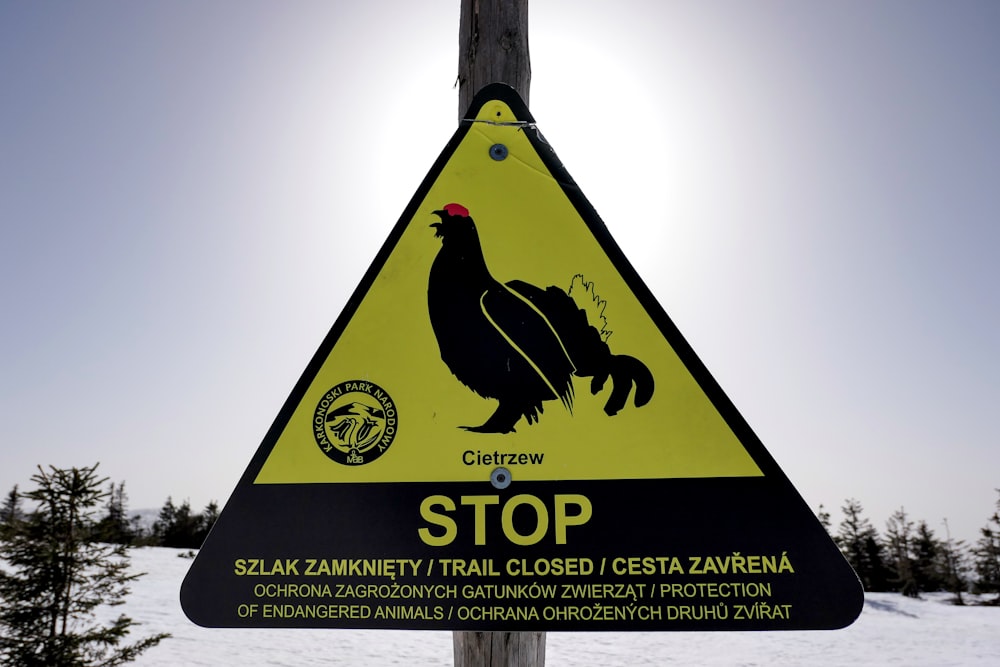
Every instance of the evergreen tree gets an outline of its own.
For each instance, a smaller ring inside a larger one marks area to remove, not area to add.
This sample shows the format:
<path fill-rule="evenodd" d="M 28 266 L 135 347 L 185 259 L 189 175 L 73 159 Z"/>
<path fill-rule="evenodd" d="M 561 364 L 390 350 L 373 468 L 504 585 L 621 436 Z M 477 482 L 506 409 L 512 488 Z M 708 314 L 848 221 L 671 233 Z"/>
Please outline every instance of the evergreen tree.
<path fill-rule="evenodd" d="M 116 544 L 124 544 L 128 545 L 133 543 L 135 536 L 133 528 L 127 515 L 127 503 L 128 497 L 125 491 L 125 482 L 116 485 L 112 483 L 109 487 L 106 503 L 106 514 L 96 523 L 94 538 L 100 541 Z"/>
<path fill-rule="evenodd" d="M 218 518 L 220 512 L 217 504 L 213 499 L 205 508 L 199 518 L 199 527 L 197 535 L 198 544 L 198 548 L 201 547 Z"/>
<path fill-rule="evenodd" d="M 129 662 L 167 636 L 163 634 L 151 635 L 129 645 L 120 646 L 134 622 L 123 613 L 108 626 L 100 625 L 93 617 L 97 606 L 122 604 L 129 591 L 129 584 L 141 575 L 128 574 L 130 562 L 125 546 L 94 542 L 91 538 L 94 529 L 96 508 L 106 495 L 101 489 L 106 480 L 97 478 L 95 466 L 80 468 L 39 470 L 31 479 L 37 487 L 24 496 L 36 506 L 6 531 L 0 544 L 0 558 L 13 569 L 0 571 L 0 664 L 21 667 L 109 667 Z"/>
<path fill-rule="evenodd" d="M 181 548 L 198 548 L 202 545 L 198 538 L 200 523 L 199 516 L 192 513 L 189 501 L 187 499 L 177 507 L 171 538 L 165 546 L 171 546 Z"/>
<path fill-rule="evenodd" d="M 870 590 L 874 592 L 883 592 L 892 590 L 891 580 L 892 574 L 888 561 L 885 544 L 873 527 L 871 534 L 865 535 L 864 548 L 867 561 L 870 567 L 868 575 L 869 579 Z"/>
<path fill-rule="evenodd" d="M 133 514 L 129 521 L 129 530 L 132 537 L 132 546 L 152 546 L 153 543 L 151 531 L 147 529 L 143 526 L 143 517 L 139 514 Z"/>
<path fill-rule="evenodd" d="M 152 527 L 153 534 L 155 543 L 160 546 L 165 546 L 165 542 L 167 538 L 167 534 L 173 530 L 177 510 L 171 498 L 169 495 L 164 504 L 161 508 L 157 518 Z"/>
<path fill-rule="evenodd" d="M 826 511 L 824 505 L 820 503 L 817 513 L 817 518 L 824 529 L 833 539 L 836 544 L 837 539 L 833 534 L 830 512 Z"/>
<path fill-rule="evenodd" d="M 920 520 L 917 525 L 917 529 L 912 543 L 914 579 L 918 592 L 930 592 L 943 590 L 947 577 L 943 544 L 938 540 L 933 531 L 924 520 Z"/>
<path fill-rule="evenodd" d="M 891 581 L 899 592 L 906 596 L 913 597 L 919 597 L 919 589 L 916 582 L 913 552 L 913 522 L 908 518 L 904 509 L 901 508 L 892 514 L 887 523 L 886 531 L 889 554 L 894 576 Z"/>
<path fill-rule="evenodd" d="M 967 588 L 966 575 L 968 570 L 964 540 L 953 541 L 951 537 L 947 519 L 943 520 L 946 531 L 946 541 L 942 543 L 942 552 L 945 577 L 945 588 L 955 594 L 954 602 L 957 606 L 965 604 L 962 594 Z"/>
<path fill-rule="evenodd" d="M 4 531 L 13 528 L 23 515 L 23 511 L 21 507 L 21 496 L 16 484 L 6 497 L 2 506 L 0 506 L 0 539 L 3 539 Z"/>
<path fill-rule="evenodd" d="M 975 587 L 978 592 L 999 594 L 989 604 L 1000 604 L 1000 498 L 998 498 L 995 511 L 988 521 L 987 525 L 980 529 L 981 536 L 972 550 L 975 571 L 977 576 Z M 1000 489 L 996 490 L 1000 493 Z"/>
<path fill-rule="evenodd" d="M 203 531 L 201 515 L 192 514 L 189 501 L 185 500 L 178 506 L 173 503 L 172 498 L 168 497 L 153 527 L 154 534 L 159 545 L 164 547 L 193 549 L 200 548 L 207 531 Z"/>
<path fill-rule="evenodd" d="M 835 541 L 850 564 L 854 568 L 866 591 L 879 591 L 886 589 L 887 572 L 881 544 L 876 531 L 867 518 L 862 515 L 863 510 L 861 504 L 855 499 L 848 499 L 841 508 L 844 517 L 839 526 Z"/>
<path fill-rule="evenodd" d="M 859 502 L 854 499 L 847 499 L 841 509 L 844 517 L 838 527 L 838 531 L 833 539 L 857 574 L 862 564 L 857 543 L 860 539 L 859 534 L 862 529 L 861 523 L 865 519 L 861 516 L 862 508 Z"/>

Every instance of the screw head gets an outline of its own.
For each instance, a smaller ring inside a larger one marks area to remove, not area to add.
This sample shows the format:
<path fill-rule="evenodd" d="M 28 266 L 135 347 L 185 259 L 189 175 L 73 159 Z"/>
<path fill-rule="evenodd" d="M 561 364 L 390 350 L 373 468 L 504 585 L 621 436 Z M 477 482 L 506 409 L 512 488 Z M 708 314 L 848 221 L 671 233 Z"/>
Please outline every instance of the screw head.
<path fill-rule="evenodd" d="M 508 487 L 512 480 L 510 471 L 503 467 L 498 467 L 491 473 L 490 478 L 491 484 L 498 489 L 504 489 Z"/>
<path fill-rule="evenodd" d="M 507 147 L 503 144 L 498 143 L 490 146 L 489 153 L 491 158 L 496 161 L 502 161 L 507 157 L 509 152 Z"/>

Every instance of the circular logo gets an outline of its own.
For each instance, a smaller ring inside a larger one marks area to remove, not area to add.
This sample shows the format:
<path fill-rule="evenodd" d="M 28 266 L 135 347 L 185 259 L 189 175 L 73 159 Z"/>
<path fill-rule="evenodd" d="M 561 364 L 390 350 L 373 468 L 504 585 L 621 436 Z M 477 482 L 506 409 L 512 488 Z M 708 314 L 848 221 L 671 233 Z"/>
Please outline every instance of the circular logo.
<path fill-rule="evenodd" d="M 346 465 L 361 465 L 372 462 L 384 453 L 393 442 L 398 428 L 396 408 L 391 398 L 381 387 L 368 381 L 353 380 L 343 382 L 327 391 L 318 403 L 313 416 L 313 431 L 316 442 L 325 455 L 334 461 Z"/>

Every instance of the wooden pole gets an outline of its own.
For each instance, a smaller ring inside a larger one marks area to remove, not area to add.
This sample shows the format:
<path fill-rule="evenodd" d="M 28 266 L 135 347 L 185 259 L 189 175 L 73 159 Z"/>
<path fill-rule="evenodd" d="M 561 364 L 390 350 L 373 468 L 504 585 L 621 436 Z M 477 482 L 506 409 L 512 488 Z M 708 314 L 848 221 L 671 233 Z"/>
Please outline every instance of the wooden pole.
<path fill-rule="evenodd" d="M 462 0 L 460 16 L 458 81 L 459 87 L 459 103 L 458 116 L 461 121 L 477 91 L 485 85 L 496 82 L 506 83 L 516 90 L 525 103 L 529 104 L 530 64 L 528 44 L 528 0 Z"/>
<path fill-rule="evenodd" d="M 528 0 L 461 0 L 458 80 L 459 88 L 458 120 L 462 120 L 476 92 L 488 83 L 503 82 L 513 87 L 527 104 L 529 100 L 530 68 L 528 45 Z M 454 667 L 545 667 L 545 632 L 453 632 Z"/>
<path fill-rule="evenodd" d="M 545 632 L 453 632 L 454 667 L 545 667 Z"/>

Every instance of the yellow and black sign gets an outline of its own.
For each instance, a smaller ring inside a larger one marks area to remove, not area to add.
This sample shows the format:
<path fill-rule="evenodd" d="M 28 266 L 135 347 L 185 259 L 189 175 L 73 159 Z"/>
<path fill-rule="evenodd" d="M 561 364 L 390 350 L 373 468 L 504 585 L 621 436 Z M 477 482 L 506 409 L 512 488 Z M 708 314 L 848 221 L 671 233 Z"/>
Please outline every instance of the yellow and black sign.
<path fill-rule="evenodd" d="M 490 630 L 737 630 L 838 628 L 851 623 L 861 611 L 862 593 L 858 579 L 804 502 L 641 281 L 540 133 L 523 102 L 509 86 L 485 87 L 403 214 L 270 429 L 184 581 L 180 600 L 189 619 L 211 627 L 331 627 Z"/>

